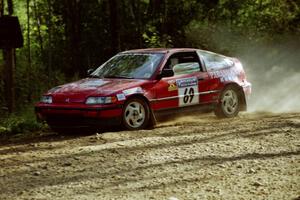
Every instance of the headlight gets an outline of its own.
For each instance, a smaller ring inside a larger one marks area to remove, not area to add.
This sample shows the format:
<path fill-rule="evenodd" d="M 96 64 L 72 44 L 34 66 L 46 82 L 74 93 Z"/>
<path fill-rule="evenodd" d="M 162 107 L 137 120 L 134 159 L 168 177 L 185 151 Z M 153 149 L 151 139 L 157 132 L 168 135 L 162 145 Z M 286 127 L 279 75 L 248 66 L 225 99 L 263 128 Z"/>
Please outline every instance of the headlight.
<path fill-rule="evenodd" d="M 43 103 L 51 104 L 52 102 L 52 96 L 42 96 L 40 101 Z"/>
<path fill-rule="evenodd" d="M 86 104 L 108 104 L 113 103 L 117 101 L 116 97 L 112 96 L 114 97 L 88 97 L 86 101 Z"/>

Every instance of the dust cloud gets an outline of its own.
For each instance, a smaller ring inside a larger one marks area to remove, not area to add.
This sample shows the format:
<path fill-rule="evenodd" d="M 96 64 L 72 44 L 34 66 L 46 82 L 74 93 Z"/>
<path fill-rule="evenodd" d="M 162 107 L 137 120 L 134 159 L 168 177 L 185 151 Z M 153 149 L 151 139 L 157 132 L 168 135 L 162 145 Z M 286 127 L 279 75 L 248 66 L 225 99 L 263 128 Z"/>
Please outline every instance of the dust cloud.
<path fill-rule="evenodd" d="M 252 84 L 252 94 L 248 103 L 248 111 L 253 112 L 257 111 L 280 112 L 300 112 L 300 39 L 295 37 L 290 37 L 279 40 L 275 45 L 274 43 L 268 44 L 250 45 L 239 52 L 241 53 L 240 58 L 244 66 L 248 79 Z"/>
<path fill-rule="evenodd" d="M 221 51 L 229 54 L 229 56 L 233 56 L 239 58 L 243 64 L 247 77 L 248 81 L 252 83 L 252 94 L 248 102 L 248 111 L 253 112 L 259 111 L 274 112 L 300 112 L 300 36 L 292 35 L 273 35 L 269 37 L 255 39 L 240 35 L 234 34 L 224 27 L 219 31 L 211 36 L 215 42 L 215 47 Z"/>
<path fill-rule="evenodd" d="M 197 47 L 230 56 L 240 59 L 245 69 L 248 81 L 252 83 L 252 94 L 248 102 L 248 111 L 253 112 L 300 112 L 300 37 L 299 33 L 292 34 L 266 33 L 254 34 L 250 32 L 247 34 L 240 34 L 240 32 L 236 32 L 229 26 L 222 24 L 218 24 L 215 29 L 191 26 L 186 29 L 186 34 L 189 39 L 191 44 L 197 45 Z"/>

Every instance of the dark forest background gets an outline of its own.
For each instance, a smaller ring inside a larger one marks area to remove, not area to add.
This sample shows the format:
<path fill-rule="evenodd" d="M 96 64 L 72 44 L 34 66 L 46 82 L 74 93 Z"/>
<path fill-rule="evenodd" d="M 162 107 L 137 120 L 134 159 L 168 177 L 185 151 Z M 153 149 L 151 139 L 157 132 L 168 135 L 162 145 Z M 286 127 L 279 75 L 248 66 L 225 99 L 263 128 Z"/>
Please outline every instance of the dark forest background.
<path fill-rule="evenodd" d="M 13 71 L 14 80 L 13 85 L 8 85 L 5 80 L 6 73 L 3 53 L 0 54 L 0 131 L 20 132 L 27 128 L 31 129 L 40 128 L 34 123 L 33 105 L 44 91 L 56 85 L 84 77 L 87 70 L 98 66 L 117 52 L 129 49 L 155 47 L 192 47 L 210 50 L 227 55 L 239 57 L 243 62 L 253 84 L 254 88 L 266 84 L 260 80 L 267 78 L 261 75 L 266 71 L 271 72 L 270 78 L 265 81 L 270 84 L 277 74 L 284 76 L 297 75 L 293 80 L 297 85 L 300 59 L 300 0 L 294 0 L 0 0 L 0 16 L 10 14 L 19 18 L 24 39 L 24 47 L 15 50 L 16 60 L 16 65 Z M 15 95 L 12 109 L 9 108 L 10 103 L 6 97 L 7 89 L 13 89 Z M 257 96 L 262 95 L 266 90 L 257 91 Z M 291 83 L 287 80 L 287 87 Z"/>

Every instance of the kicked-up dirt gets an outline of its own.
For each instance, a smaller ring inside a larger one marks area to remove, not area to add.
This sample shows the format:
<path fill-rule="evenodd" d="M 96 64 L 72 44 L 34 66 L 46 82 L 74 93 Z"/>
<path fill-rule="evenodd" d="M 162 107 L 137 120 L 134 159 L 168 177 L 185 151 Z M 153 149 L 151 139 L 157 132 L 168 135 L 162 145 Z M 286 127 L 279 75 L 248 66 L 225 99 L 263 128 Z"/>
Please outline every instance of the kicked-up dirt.
<path fill-rule="evenodd" d="M 159 124 L 153 130 L 109 132 L 87 136 L 85 135 L 65 136 L 54 134 L 29 140 L 8 143 L 0 145 L 0 199 L 164 199 L 168 200 L 205 199 L 300 199 L 300 113 L 273 114 L 269 113 L 254 113 L 250 114 L 241 114 L 238 118 L 219 120 L 211 114 L 190 116 Z"/>

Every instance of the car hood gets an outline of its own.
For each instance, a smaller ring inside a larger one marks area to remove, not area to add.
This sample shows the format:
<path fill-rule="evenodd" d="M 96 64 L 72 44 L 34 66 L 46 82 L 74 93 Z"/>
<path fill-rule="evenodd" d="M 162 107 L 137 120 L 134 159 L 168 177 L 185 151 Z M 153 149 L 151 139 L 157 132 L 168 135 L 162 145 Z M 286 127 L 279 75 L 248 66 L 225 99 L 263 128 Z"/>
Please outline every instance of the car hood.
<path fill-rule="evenodd" d="M 52 95 L 55 102 L 67 102 L 65 101 L 76 103 L 84 102 L 88 96 L 106 96 L 121 92 L 124 90 L 136 87 L 140 87 L 143 83 L 147 82 L 146 80 L 130 79 L 107 79 L 91 78 L 87 78 L 78 81 L 59 86 L 52 89 L 48 91 L 47 95 Z"/>

